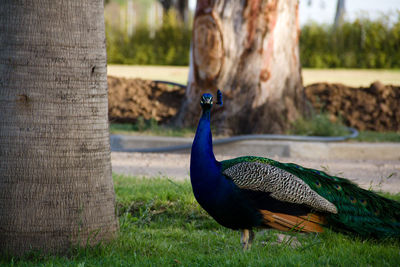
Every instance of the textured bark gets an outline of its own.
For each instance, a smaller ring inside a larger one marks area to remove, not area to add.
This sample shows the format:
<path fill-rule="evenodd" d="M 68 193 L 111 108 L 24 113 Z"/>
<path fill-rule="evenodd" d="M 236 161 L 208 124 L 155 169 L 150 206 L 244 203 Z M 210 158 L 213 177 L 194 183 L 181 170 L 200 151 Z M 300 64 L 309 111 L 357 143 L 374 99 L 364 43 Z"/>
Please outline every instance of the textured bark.
<path fill-rule="evenodd" d="M 181 21 L 182 21 L 185 26 L 188 26 L 189 20 L 189 11 L 188 0 L 177 0 L 176 3 L 176 8 L 178 11 L 179 16 Z"/>
<path fill-rule="evenodd" d="M 217 0 L 198 0 L 194 20 L 189 80 L 184 103 L 177 118 L 178 124 L 189 125 L 195 124 L 200 112 L 199 103 L 200 95 L 205 92 L 211 92 L 215 93 L 217 89 L 221 89 L 225 98 L 225 106 L 217 110 L 213 114 L 214 125 L 221 131 L 230 134 L 283 132 L 288 126 L 290 121 L 296 118 L 303 105 L 301 73 L 298 44 L 299 40 L 298 1 L 294 0 L 255 0 L 239 1 Z"/>
<path fill-rule="evenodd" d="M 334 24 L 335 28 L 337 28 L 342 25 L 344 21 L 345 11 L 345 0 L 337 0 L 337 4 L 335 16 L 334 20 Z"/>
<path fill-rule="evenodd" d="M 100 240 L 107 240 L 113 237 L 118 227 L 115 214 L 115 199 L 111 171 L 109 139 L 105 39 L 102 0 L 68 1 L 40 0 L 32 1 L 6 0 L 0 6 L 0 251 L 7 251 L 14 254 L 22 254 L 34 248 L 47 252 L 64 251 L 77 244 L 83 245 L 96 243 Z"/>

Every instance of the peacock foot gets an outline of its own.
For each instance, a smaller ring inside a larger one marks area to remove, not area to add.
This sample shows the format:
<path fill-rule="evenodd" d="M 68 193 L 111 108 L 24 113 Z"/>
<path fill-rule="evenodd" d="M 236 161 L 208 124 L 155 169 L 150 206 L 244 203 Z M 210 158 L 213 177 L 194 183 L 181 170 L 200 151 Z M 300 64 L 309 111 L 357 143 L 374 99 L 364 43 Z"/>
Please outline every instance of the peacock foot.
<path fill-rule="evenodd" d="M 241 242 L 243 250 L 249 250 L 251 248 L 252 242 L 254 238 L 254 232 L 252 230 L 248 229 L 243 229 L 242 231 L 241 238 Z"/>

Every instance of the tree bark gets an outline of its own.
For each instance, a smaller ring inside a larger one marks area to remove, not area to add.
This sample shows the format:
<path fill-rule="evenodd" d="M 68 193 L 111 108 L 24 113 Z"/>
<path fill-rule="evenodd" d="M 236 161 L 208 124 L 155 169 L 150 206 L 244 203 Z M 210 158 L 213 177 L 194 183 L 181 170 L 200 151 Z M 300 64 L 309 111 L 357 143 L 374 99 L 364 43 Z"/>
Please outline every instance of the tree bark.
<path fill-rule="evenodd" d="M 41 0 L 31 1 L 5 0 L 0 6 L 0 250 L 19 255 L 31 250 L 40 250 L 44 252 L 63 252 L 75 245 L 93 244 L 113 237 L 118 227 L 115 212 L 115 199 L 111 171 L 108 120 L 108 105 L 105 36 L 102 0 L 68 1 Z"/>
<path fill-rule="evenodd" d="M 334 27 L 337 28 L 342 25 L 344 21 L 345 11 L 345 0 L 337 0 L 337 6 L 334 21 Z"/>
<path fill-rule="evenodd" d="M 215 93 L 217 89 L 221 89 L 225 99 L 224 107 L 214 111 L 213 118 L 214 124 L 221 132 L 229 134 L 262 133 L 277 133 L 284 132 L 292 121 L 298 116 L 303 105 L 301 69 L 299 57 L 299 41 L 298 0 L 254 0 L 240 1 L 218 0 L 198 0 L 194 20 L 189 79 L 185 99 L 176 121 L 181 125 L 194 125 L 200 113 L 199 101 L 201 93 L 210 92 Z"/>
<path fill-rule="evenodd" d="M 172 7 L 175 8 L 178 14 L 178 17 L 181 22 L 184 26 L 187 26 L 189 21 L 189 13 L 188 0 L 159 0 L 159 1 L 163 7 L 165 15 Z"/>
<path fill-rule="evenodd" d="M 176 0 L 175 6 L 178 11 L 179 16 L 184 26 L 188 26 L 189 20 L 189 11 L 188 0 Z"/>

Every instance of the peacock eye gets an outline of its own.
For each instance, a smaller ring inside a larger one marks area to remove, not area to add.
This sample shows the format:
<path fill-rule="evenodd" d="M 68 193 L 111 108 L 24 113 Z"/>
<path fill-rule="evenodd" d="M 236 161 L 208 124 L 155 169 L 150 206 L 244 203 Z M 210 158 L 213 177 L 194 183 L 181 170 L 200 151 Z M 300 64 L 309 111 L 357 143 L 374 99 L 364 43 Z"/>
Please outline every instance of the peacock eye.
<path fill-rule="evenodd" d="M 315 184 L 317 188 L 320 188 L 322 186 L 320 182 L 319 181 L 315 181 Z"/>
<path fill-rule="evenodd" d="M 335 184 L 334 186 L 336 190 L 337 189 L 339 191 L 343 190 L 341 189 L 343 188 L 339 185 Z"/>
<path fill-rule="evenodd" d="M 366 206 L 367 205 L 367 201 L 364 199 L 360 199 L 359 201 L 362 205 Z"/>
<path fill-rule="evenodd" d="M 357 199 L 355 197 L 351 196 L 349 196 L 349 201 L 350 199 L 351 203 L 355 204 L 357 201 Z"/>

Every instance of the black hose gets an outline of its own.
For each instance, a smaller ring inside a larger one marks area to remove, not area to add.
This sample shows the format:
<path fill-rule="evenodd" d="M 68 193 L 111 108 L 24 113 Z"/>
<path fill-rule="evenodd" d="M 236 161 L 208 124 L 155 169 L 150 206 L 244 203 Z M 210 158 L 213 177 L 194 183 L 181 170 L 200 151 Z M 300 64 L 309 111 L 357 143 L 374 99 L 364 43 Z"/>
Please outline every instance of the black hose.
<path fill-rule="evenodd" d="M 213 146 L 224 144 L 241 141 L 250 140 L 279 140 L 296 141 L 319 142 L 333 142 L 344 141 L 351 138 L 356 138 L 359 134 L 357 130 L 353 128 L 348 127 L 348 129 L 351 133 L 349 135 L 343 136 L 326 137 L 318 136 L 309 136 L 287 135 L 268 134 L 248 135 L 242 135 L 219 139 L 213 140 Z M 118 149 L 118 151 L 125 152 L 155 153 L 162 153 L 183 150 L 191 148 L 192 144 L 184 144 L 182 145 L 171 146 L 163 147 L 141 148 L 126 148 Z"/>
<path fill-rule="evenodd" d="M 167 81 L 154 80 L 153 82 L 157 83 L 155 84 L 161 83 L 163 84 L 167 84 L 180 87 L 181 88 L 186 88 L 187 86 L 182 84 L 173 82 Z"/>

